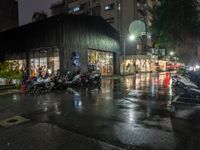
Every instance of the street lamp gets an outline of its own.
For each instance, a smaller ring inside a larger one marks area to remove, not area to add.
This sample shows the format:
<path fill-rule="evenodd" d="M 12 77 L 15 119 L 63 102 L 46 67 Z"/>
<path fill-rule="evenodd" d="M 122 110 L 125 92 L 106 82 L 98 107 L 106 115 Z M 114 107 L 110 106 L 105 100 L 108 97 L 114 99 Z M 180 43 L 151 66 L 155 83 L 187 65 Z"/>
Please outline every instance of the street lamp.
<path fill-rule="evenodd" d="M 135 35 L 130 35 L 129 38 L 130 41 L 135 41 L 136 38 Z"/>
<path fill-rule="evenodd" d="M 126 48 L 126 41 L 127 37 L 124 37 L 123 44 L 123 75 L 125 75 L 125 62 Z M 135 35 L 132 34 L 128 36 L 129 41 L 135 41 L 136 38 Z"/>
<path fill-rule="evenodd" d="M 174 57 L 172 56 L 174 56 L 174 52 L 172 51 L 168 54 L 170 54 L 170 60 L 173 61 L 174 61 Z"/>
<path fill-rule="evenodd" d="M 173 56 L 174 54 L 173 50 L 172 52 L 171 50 L 170 55 Z"/>

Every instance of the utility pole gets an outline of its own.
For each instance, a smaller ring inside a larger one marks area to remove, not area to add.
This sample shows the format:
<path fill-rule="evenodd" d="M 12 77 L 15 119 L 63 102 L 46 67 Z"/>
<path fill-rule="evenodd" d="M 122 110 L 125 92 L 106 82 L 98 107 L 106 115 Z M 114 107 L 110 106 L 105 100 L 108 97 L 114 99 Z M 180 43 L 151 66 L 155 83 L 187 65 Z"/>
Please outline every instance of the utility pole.
<path fill-rule="evenodd" d="M 126 40 L 127 39 L 123 38 L 123 76 L 125 76 L 125 62 L 126 58 L 125 60 L 126 50 Z"/>

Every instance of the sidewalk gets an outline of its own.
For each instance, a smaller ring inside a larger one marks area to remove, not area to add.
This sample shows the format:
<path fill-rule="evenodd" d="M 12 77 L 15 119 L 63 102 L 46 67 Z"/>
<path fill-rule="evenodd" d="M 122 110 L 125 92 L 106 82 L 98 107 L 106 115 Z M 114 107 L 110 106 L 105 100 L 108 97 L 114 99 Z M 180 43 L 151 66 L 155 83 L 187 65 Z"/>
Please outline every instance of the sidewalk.
<path fill-rule="evenodd" d="M 10 89 L 14 89 L 15 87 L 15 85 L 0 85 L 0 90 Z"/>
<path fill-rule="evenodd" d="M 0 96 L 11 94 L 18 93 L 21 91 L 18 89 L 8 89 L 4 90 L 0 90 Z"/>
<path fill-rule="evenodd" d="M 0 96 L 10 94 L 19 93 L 20 92 L 19 88 L 17 88 L 13 85 L 0 85 Z"/>

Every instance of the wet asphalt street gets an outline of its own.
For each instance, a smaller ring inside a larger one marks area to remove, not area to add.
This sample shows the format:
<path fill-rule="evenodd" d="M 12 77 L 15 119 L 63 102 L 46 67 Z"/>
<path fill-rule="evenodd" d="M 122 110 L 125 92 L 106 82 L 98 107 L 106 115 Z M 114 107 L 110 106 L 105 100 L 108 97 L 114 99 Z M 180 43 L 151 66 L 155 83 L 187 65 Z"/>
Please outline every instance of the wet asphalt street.
<path fill-rule="evenodd" d="M 53 91 L 49 93 L 37 95 L 27 95 L 20 93 L 11 94 L 5 92 L 0 94 L 0 122 L 5 119 L 15 116 L 21 116 L 28 119 L 26 122 L 7 127 L 0 126 L 0 150 L 77 150 L 88 150 L 115 149 L 168 150 L 195 150 L 200 149 L 200 126 L 181 119 L 171 119 L 169 111 L 172 92 L 170 88 L 170 76 L 166 73 L 159 74 L 153 73 L 151 74 L 139 74 L 132 76 L 109 78 L 103 79 L 101 88 L 92 87 L 76 89 L 70 88 L 60 91 Z"/>

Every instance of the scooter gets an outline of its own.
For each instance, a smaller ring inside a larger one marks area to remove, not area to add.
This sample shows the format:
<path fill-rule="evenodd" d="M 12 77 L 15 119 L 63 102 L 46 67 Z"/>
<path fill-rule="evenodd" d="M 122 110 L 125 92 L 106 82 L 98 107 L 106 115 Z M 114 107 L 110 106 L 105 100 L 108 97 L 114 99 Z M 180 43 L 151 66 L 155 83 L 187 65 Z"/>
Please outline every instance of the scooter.
<path fill-rule="evenodd" d="M 98 73 L 93 73 L 95 74 L 91 74 L 89 80 L 89 81 L 91 85 L 95 84 L 100 85 L 101 83 L 101 75 Z"/>
<path fill-rule="evenodd" d="M 55 83 L 49 78 L 43 79 L 40 77 L 38 77 L 36 82 L 34 82 L 33 93 L 36 93 L 47 92 L 53 89 L 55 85 Z"/>
<path fill-rule="evenodd" d="M 74 76 L 70 81 L 66 81 L 65 84 L 67 87 L 74 86 L 81 86 L 81 74 L 78 74 Z"/>

